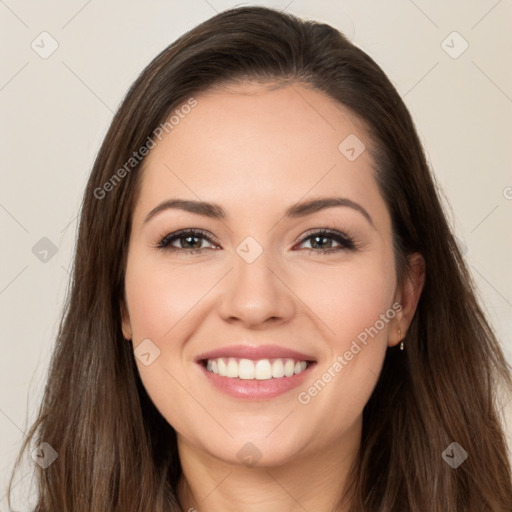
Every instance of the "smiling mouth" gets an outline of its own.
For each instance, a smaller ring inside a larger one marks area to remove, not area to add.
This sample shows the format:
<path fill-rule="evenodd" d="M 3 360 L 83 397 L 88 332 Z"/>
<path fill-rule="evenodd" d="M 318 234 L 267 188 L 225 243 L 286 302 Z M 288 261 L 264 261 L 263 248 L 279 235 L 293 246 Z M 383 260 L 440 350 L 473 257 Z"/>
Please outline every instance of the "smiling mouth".
<path fill-rule="evenodd" d="M 229 379 L 246 380 L 256 380 L 263 381 L 268 380 L 287 379 L 304 372 L 317 362 L 310 360 L 302 360 L 290 358 L 278 358 L 253 360 L 249 359 L 232 357 L 218 357 L 210 359 L 202 359 L 199 362 L 207 371 L 220 377 L 225 377 Z"/>

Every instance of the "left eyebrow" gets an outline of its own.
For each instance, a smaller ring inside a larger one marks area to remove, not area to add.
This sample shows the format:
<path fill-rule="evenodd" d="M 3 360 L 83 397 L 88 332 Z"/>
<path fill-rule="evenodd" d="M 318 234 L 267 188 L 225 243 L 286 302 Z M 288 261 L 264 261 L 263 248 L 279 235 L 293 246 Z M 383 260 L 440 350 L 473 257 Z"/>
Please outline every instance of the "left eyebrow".
<path fill-rule="evenodd" d="M 289 219 L 299 218 L 307 216 L 326 208 L 337 207 L 348 207 L 357 211 L 362 214 L 375 230 L 375 226 L 373 220 L 367 210 L 359 204 L 347 198 L 339 197 L 325 197 L 297 203 L 291 206 L 285 211 L 284 218 Z M 220 205 L 213 203 L 192 200 L 172 199 L 163 202 L 150 211 L 144 220 L 144 224 L 160 212 L 167 209 L 179 209 L 218 220 L 223 220 L 227 218 L 227 214 Z"/>
<path fill-rule="evenodd" d="M 373 228 L 375 228 L 375 226 L 372 218 L 365 208 L 358 203 L 347 198 L 339 197 L 328 197 L 324 198 L 321 198 L 299 203 L 293 205 L 286 210 L 284 217 L 287 218 L 298 218 L 306 216 L 326 208 L 335 207 L 348 207 L 357 211 L 363 215 Z"/>

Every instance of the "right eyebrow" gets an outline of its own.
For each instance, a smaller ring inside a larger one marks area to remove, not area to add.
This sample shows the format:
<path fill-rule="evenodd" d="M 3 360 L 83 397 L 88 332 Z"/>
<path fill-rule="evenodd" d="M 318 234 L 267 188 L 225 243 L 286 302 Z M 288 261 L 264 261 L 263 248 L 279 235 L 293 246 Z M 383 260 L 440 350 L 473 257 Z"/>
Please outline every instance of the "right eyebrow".
<path fill-rule="evenodd" d="M 224 210 L 217 204 L 200 201 L 177 199 L 171 199 L 163 202 L 158 205 L 149 212 L 144 221 L 146 223 L 157 214 L 167 209 L 179 209 L 218 220 L 224 220 L 227 216 Z"/>

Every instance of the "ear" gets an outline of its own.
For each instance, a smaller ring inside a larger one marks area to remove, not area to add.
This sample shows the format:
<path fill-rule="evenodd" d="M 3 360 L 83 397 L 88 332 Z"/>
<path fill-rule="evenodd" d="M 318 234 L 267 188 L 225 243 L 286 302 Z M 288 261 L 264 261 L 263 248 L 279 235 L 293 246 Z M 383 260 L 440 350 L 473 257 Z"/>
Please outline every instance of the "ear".
<path fill-rule="evenodd" d="M 123 298 L 120 305 L 121 311 L 122 325 L 122 329 L 123 335 L 126 340 L 131 340 L 133 336 L 132 331 L 129 313 L 124 298 Z"/>
<path fill-rule="evenodd" d="M 415 253 L 409 256 L 409 271 L 402 286 L 398 288 L 395 297 L 395 301 L 401 304 L 402 309 L 395 314 L 395 323 L 389 335 L 388 346 L 394 346 L 405 338 L 418 304 L 425 282 L 425 261 L 423 257 L 420 253 Z M 398 332 L 399 328 L 401 332 L 399 336 Z"/>

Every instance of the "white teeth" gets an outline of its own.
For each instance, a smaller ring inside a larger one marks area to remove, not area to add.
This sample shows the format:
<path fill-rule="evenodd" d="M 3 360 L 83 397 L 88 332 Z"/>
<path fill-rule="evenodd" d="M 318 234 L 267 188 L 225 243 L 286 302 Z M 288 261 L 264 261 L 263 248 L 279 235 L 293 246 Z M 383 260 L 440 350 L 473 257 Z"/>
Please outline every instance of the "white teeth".
<path fill-rule="evenodd" d="M 259 380 L 266 380 L 272 378 L 272 366 L 269 360 L 258 360 L 255 366 L 255 378 Z"/>
<path fill-rule="evenodd" d="M 222 358 L 218 358 L 220 359 L 217 359 L 218 373 L 220 375 L 225 375 L 226 373 L 226 365 L 223 359 Z"/>
<path fill-rule="evenodd" d="M 232 378 L 237 378 L 239 375 L 239 367 L 235 359 L 230 358 L 227 365 L 226 370 L 224 374 L 219 374 L 219 375 Z"/>
<path fill-rule="evenodd" d="M 245 359 L 241 359 L 239 363 L 239 378 L 242 379 L 247 379 L 247 380 L 256 378 L 255 377 L 255 368 L 254 364 L 251 360 Z"/>
<path fill-rule="evenodd" d="M 285 374 L 283 361 L 281 359 L 277 359 L 273 362 L 272 367 L 272 377 L 275 378 L 280 378 L 284 376 Z"/>
<path fill-rule="evenodd" d="M 242 359 L 238 360 L 234 358 L 217 358 L 208 360 L 206 366 L 207 370 L 224 377 L 233 378 L 239 378 L 245 380 L 268 380 L 274 378 L 290 377 L 304 371 L 308 365 L 306 361 L 296 361 L 292 359 L 263 359 L 255 361 L 248 359 Z"/>
<path fill-rule="evenodd" d="M 295 362 L 291 359 L 287 359 L 285 364 L 284 367 L 285 376 L 288 377 L 290 377 L 294 375 Z"/>

